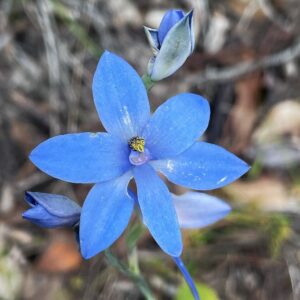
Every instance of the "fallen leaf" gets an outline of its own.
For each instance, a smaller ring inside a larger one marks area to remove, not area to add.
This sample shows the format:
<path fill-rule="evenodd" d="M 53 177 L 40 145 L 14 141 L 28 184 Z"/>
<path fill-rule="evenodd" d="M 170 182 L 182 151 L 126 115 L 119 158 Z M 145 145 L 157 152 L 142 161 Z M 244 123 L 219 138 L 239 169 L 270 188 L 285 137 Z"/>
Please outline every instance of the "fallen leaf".
<path fill-rule="evenodd" d="M 258 72 L 247 76 L 237 82 L 235 87 L 236 95 L 236 100 L 232 110 L 231 111 L 225 126 L 222 144 L 227 145 L 234 145 L 230 150 L 236 153 L 240 153 L 244 151 L 250 142 L 250 138 L 256 118 L 257 114 L 257 108 L 260 97 L 262 87 L 261 80 L 261 74 Z"/>
<path fill-rule="evenodd" d="M 49 245 L 45 251 L 37 261 L 37 267 L 40 271 L 49 272 L 69 272 L 78 269 L 82 261 L 80 253 L 78 250 L 78 246 L 75 241 L 74 237 L 71 235 L 64 234 L 57 238 L 57 237 L 52 240 Z"/>

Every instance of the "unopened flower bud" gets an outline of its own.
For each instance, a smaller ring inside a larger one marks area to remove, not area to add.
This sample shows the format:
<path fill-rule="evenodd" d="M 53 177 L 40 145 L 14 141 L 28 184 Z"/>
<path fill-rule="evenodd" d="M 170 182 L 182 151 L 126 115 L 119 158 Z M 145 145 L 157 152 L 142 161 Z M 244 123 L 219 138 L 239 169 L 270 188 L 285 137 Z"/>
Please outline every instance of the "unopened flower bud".
<path fill-rule="evenodd" d="M 193 11 L 192 11 L 185 15 L 183 11 L 179 10 L 169 10 L 164 16 L 158 30 L 145 27 L 146 35 L 153 52 L 153 56 L 150 60 L 148 66 L 148 73 L 152 81 L 158 81 L 171 75 L 179 69 L 190 55 L 193 52 L 195 41 L 193 29 Z"/>
<path fill-rule="evenodd" d="M 22 214 L 23 218 L 24 218 L 39 226 L 48 228 L 63 227 L 71 227 L 75 225 L 79 222 L 81 211 L 81 207 L 76 203 L 65 196 L 53 194 L 34 192 L 25 192 L 25 201 L 32 207 L 26 211 Z"/>

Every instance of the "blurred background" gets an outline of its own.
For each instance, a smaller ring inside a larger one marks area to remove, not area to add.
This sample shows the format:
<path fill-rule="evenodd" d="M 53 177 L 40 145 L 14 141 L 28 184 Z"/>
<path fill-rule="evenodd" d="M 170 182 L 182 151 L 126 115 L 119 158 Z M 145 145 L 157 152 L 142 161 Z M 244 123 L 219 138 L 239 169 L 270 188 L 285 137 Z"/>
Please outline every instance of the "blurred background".
<path fill-rule="evenodd" d="M 142 26 L 157 27 L 165 11 L 170 8 L 195 9 L 196 50 L 186 63 L 174 76 L 155 85 L 150 94 L 151 101 L 156 106 L 176 93 L 187 91 L 203 94 L 211 103 L 212 116 L 205 140 L 221 145 L 241 157 L 253 166 L 251 171 L 242 179 L 222 189 L 212 192 L 230 203 L 234 210 L 227 218 L 203 230 L 184 232 L 185 248 L 183 258 L 195 280 L 201 284 L 206 300 L 217 299 L 244 300 L 265 300 L 300 299 L 300 83 L 300 0 L 179 0 L 173 1 L 151 0 L 84 0 L 0 0 L 0 300 L 26 299 L 30 300 L 125 299 L 143 299 L 132 282 L 108 264 L 102 254 L 88 261 L 81 259 L 72 231 L 66 229 L 44 230 L 22 219 L 21 214 L 27 207 L 23 200 L 24 191 L 28 190 L 64 194 L 81 204 L 91 186 L 69 184 L 53 179 L 37 170 L 28 159 L 29 152 L 42 141 L 56 134 L 84 131 L 97 131 L 102 129 L 95 110 L 91 93 L 91 79 L 102 50 L 107 49 L 120 55 L 132 64 L 142 76 L 151 54 Z M 156 245 L 148 233 L 138 243 L 141 270 L 158 299 L 187 300 L 191 299 L 173 262 Z M 126 262 L 126 243 L 122 237 L 112 250 Z M 184 191 L 175 188 L 169 185 L 177 194 Z"/>

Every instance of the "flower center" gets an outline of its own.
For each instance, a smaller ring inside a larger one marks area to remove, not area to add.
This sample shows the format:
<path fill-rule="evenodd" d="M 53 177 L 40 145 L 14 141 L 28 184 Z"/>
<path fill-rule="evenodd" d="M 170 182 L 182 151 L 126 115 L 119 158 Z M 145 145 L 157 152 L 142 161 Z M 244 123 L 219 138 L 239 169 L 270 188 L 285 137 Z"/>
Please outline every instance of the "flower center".
<path fill-rule="evenodd" d="M 129 156 L 129 162 L 130 160 L 131 164 L 136 165 L 136 166 L 141 165 L 149 161 L 150 159 L 150 153 L 148 149 L 146 148 L 145 147 L 145 140 L 142 138 L 137 136 L 132 138 L 128 141 L 128 144 L 131 149 L 132 149 Z"/>
<path fill-rule="evenodd" d="M 128 142 L 129 146 L 131 149 L 141 153 L 144 152 L 145 146 L 145 140 L 143 138 L 136 136 L 138 137 L 135 137 L 131 138 Z"/>

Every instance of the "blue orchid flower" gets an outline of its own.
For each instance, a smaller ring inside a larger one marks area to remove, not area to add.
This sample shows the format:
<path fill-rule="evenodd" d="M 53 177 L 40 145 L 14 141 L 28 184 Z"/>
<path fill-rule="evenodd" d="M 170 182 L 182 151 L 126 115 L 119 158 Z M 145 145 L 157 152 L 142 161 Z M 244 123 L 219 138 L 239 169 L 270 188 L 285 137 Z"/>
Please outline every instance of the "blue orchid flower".
<path fill-rule="evenodd" d="M 148 74 L 153 81 L 158 81 L 171 75 L 181 67 L 194 50 L 195 41 L 193 27 L 193 11 L 186 14 L 181 10 L 172 9 L 166 12 L 161 22 L 158 30 L 147 27 L 144 27 L 146 35 L 154 56 L 150 60 L 148 66 Z"/>
<path fill-rule="evenodd" d="M 137 187 L 138 204 L 145 224 L 160 247 L 168 254 L 174 257 L 179 257 L 182 251 L 182 240 L 177 216 L 172 197 L 166 185 L 156 172 L 161 172 L 172 182 L 193 189 L 208 190 L 222 187 L 237 179 L 249 169 L 247 164 L 221 147 L 211 144 L 197 141 L 208 125 L 210 110 L 207 100 L 196 94 L 185 93 L 174 96 L 161 105 L 151 117 L 147 93 L 141 78 L 129 64 L 121 58 L 109 52 L 105 52 L 100 59 L 93 80 L 93 95 L 96 108 L 103 125 L 107 131 L 106 133 L 78 133 L 61 135 L 48 139 L 33 150 L 30 157 L 33 163 L 44 172 L 59 179 L 75 183 L 96 183 L 85 199 L 80 218 L 80 246 L 83 257 L 89 258 L 108 247 L 122 234 L 130 219 L 135 202 L 127 187 L 130 180 L 134 177 Z"/>
<path fill-rule="evenodd" d="M 25 192 L 25 201 L 32 207 L 26 211 L 22 214 L 23 218 L 24 218 L 39 226 L 47 228 L 66 227 L 72 227 L 78 224 L 80 217 L 81 211 L 81 207 L 75 202 L 69 199 L 68 197 L 60 195 L 44 193 L 34 192 Z"/>

